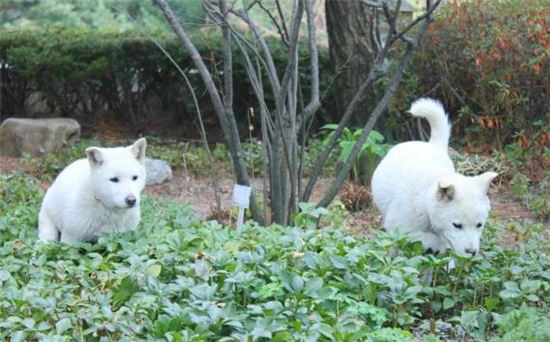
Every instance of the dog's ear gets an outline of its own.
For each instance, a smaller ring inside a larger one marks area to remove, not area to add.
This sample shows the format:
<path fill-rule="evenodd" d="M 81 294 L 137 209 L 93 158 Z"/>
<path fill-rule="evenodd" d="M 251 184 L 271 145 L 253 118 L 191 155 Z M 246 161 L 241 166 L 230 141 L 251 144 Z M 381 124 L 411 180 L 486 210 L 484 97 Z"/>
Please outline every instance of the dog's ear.
<path fill-rule="evenodd" d="M 146 144 L 146 139 L 144 138 L 139 138 L 134 144 L 129 147 L 136 158 L 140 163 L 144 163 L 145 158 Z"/>
<path fill-rule="evenodd" d="M 103 163 L 103 157 L 102 153 L 100 149 L 96 147 L 90 147 L 85 150 L 85 151 L 87 155 L 91 168 L 98 167 Z"/>
<path fill-rule="evenodd" d="M 436 196 L 438 201 L 445 202 L 449 202 L 453 200 L 455 196 L 455 186 L 449 182 L 443 180 L 438 182 L 438 187 Z"/>
<path fill-rule="evenodd" d="M 498 176 L 498 173 L 490 171 L 474 177 L 476 178 L 479 185 L 484 192 L 487 193 L 491 184 L 492 180 Z"/>

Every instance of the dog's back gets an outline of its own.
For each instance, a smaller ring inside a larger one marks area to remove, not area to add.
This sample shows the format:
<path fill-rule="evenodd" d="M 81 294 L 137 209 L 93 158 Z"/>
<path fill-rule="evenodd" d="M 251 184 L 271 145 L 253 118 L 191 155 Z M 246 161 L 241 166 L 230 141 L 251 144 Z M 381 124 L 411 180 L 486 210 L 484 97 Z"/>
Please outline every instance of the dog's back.
<path fill-rule="evenodd" d="M 431 134 L 429 142 L 413 141 L 398 144 L 392 148 L 375 170 L 372 180 L 372 191 L 374 202 L 385 216 L 391 205 L 406 210 L 415 204 L 415 203 L 431 184 L 433 180 L 449 172 L 454 172 L 454 168 L 447 151 L 451 127 L 447 116 L 441 104 L 435 100 L 422 98 L 412 104 L 410 111 L 414 116 L 426 118 L 430 124 Z"/>
<path fill-rule="evenodd" d="M 52 225 L 58 227 L 63 227 L 63 218 L 71 214 L 75 207 L 87 206 L 84 203 L 91 198 L 86 198 L 86 194 L 92 195 L 89 189 L 89 167 L 87 159 L 81 159 L 72 163 L 63 170 L 56 178 L 54 182 L 47 191 L 43 201 L 39 216 L 39 238 L 44 241 L 52 241 L 59 240 L 59 231 L 51 229 L 40 229 L 40 226 Z M 86 210 L 79 214 L 83 217 L 86 213 Z"/>

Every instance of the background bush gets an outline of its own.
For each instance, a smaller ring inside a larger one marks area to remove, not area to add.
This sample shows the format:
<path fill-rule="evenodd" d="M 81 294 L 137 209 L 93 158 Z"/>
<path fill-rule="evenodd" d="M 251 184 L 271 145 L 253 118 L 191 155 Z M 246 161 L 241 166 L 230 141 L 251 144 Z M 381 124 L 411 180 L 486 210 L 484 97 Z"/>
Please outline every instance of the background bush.
<path fill-rule="evenodd" d="M 525 145 L 550 143 L 547 133 L 550 120 L 550 39 L 548 28 L 550 24 L 550 2 L 546 0 L 527 1 L 509 0 L 494 1 L 476 0 L 468 2 L 454 2 L 442 7 L 442 11 L 424 39 L 423 48 L 412 65 L 408 78 L 403 82 L 400 95 L 396 96 L 395 109 L 402 112 L 408 109 L 412 100 L 422 95 L 426 95 L 442 99 L 453 119 L 455 135 L 465 137 L 465 142 L 480 138 L 492 146 L 499 146 L 523 136 Z"/>
<path fill-rule="evenodd" d="M 87 2 L 77 1 L 68 7 L 53 6 L 51 0 L 42 0 L 37 4 L 19 9 L 20 18 L 9 18 L 11 11 L 5 11 L 0 18 L 5 23 L 0 30 L 0 120 L 10 116 L 63 116 L 76 118 L 87 128 L 96 128 L 99 120 L 107 118 L 129 123 L 134 131 L 154 133 L 157 126 L 182 127 L 188 137 L 198 137 L 195 129 L 185 129 L 185 123 L 192 122 L 196 116 L 188 90 L 174 67 L 159 49 L 139 28 L 144 28 L 171 53 L 186 73 L 198 95 L 208 130 L 218 126 L 203 85 L 186 53 L 166 27 L 162 17 L 152 4 L 130 0 L 108 0 L 103 7 L 90 9 Z M 417 137 L 415 123 L 403 114 L 413 100 L 421 96 L 432 96 L 443 100 L 454 121 L 453 137 L 463 138 L 462 143 L 484 139 L 488 148 L 496 147 L 500 149 L 509 142 L 518 141 L 524 146 L 547 146 L 550 142 L 550 75 L 549 0 L 538 0 L 526 2 L 516 0 L 477 0 L 458 4 L 452 3 L 442 7 L 394 100 L 388 115 L 381 120 L 378 129 L 390 142 Z M 189 29 L 197 46 L 211 68 L 216 70 L 222 60 L 220 32 L 209 30 L 200 8 L 187 6 L 185 0 L 177 10 L 191 25 Z M 245 132 L 247 110 L 256 104 L 238 52 L 235 56 L 235 110 Z M 328 55 L 326 49 L 320 49 L 322 90 L 331 93 Z M 275 61 L 280 70 L 286 61 L 285 48 L 275 39 L 271 39 Z M 323 112 L 318 116 L 322 120 L 339 115 L 327 115 L 326 111 L 344 112 L 331 103 L 331 95 L 323 100 Z M 309 73 L 305 60 L 299 72 Z M 138 24 L 128 19 L 129 14 L 136 19 Z M 105 16 L 111 18 L 109 25 L 103 20 Z M 307 83 L 301 93 L 308 94 Z M 89 18 L 81 16 L 83 12 L 89 13 Z"/>
<path fill-rule="evenodd" d="M 59 116 L 76 118 L 86 127 L 94 126 L 105 115 L 120 121 L 129 122 L 134 130 L 141 131 L 154 126 L 179 124 L 196 118 L 196 113 L 190 93 L 176 68 L 150 38 L 138 30 L 119 31 L 110 29 L 94 29 L 87 27 L 74 28 L 17 28 L 0 30 L 0 60 L 2 87 L 0 119 L 9 116 Z M 199 97 L 200 105 L 207 124 L 214 124 L 216 120 L 202 83 L 188 55 L 171 33 L 159 31 L 152 33 L 153 39 L 162 45 L 183 69 Z M 235 58 L 235 111 L 245 125 L 247 109 L 256 105 L 241 59 Z M 220 35 L 214 31 L 200 31 L 194 30 L 193 39 L 215 75 L 221 75 L 215 70 L 223 59 Z M 282 68 L 286 60 L 286 53 L 279 43 L 273 39 L 272 43 L 276 65 Z M 320 54 L 322 66 L 328 63 L 325 52 Z M 307 63 L 303 63 L 303 72 L 307 73 Z M 309 91 L 305 84 L 304 93 Z M 241 55 L 235 50 L 235 56 Z"/>

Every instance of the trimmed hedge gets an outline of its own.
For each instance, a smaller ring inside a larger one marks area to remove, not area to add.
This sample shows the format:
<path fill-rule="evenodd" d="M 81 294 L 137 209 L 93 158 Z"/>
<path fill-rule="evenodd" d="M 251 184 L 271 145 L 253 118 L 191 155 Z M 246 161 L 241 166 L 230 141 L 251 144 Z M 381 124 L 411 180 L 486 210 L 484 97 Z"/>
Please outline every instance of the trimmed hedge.
<path fill-rule="evenodd" d="M 83 122 L 85 126 L 94 125 L 101 116 L 106 113 L 130 123 L 138 130 L 146 129 L 147 123 L 167 122 L 171 123 L 194 119 L 196 115 L 191 96 L 181 76 L 169 60 L 151 39 L 136 31 L 119 32 L 106 30 L 95 30 L 87 28 L 65 29 L 54 28 L 45 30 L 37 29 L 0 30 L 0 53 L 2 88 L 1 116 L 55 116 L 73 117 Z M 200 100 L 203 113 L 207 117 L 213 113 L 201 79 L 195 71 L 190 57 L 171 33 L 157 32 L 153 36 L 172 56 L 187 74 Z M 223 60 L 221 36 L 215 31 L 200 31 L 193 34 L 193 40 L 215 75 L 221 76 L 219 69 Z M 235 50 L 234 66 L 235 98 L 236 113 L 241 114 L 244 122 L 248 108 L 255 106 L 256 102 L 248 82 L 239 51 Z M 282 69 L 286 62 L 286 53 L 283 46 L 274 41 L 272 45 L 276 65 Z M 321 52 L 321 64 L 328 63 L 327 53 Z M 307 58 L 304 46 L 301 53 Z M 303 67 L 307 69 L 307 64 L 304 60 Z"/>

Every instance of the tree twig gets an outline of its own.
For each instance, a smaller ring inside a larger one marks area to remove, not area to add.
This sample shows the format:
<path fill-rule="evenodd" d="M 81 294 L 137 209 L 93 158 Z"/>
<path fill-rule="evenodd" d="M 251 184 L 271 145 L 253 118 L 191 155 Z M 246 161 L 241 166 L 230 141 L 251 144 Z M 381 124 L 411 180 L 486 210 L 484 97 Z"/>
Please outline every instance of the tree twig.
<path fill-rule="evenodd" d="M 398 62 L 398 66 L 393 74 L 389 85 L 384 95 L 371 113 L 367 122 L 363 128 L 361 135 L 354 145 L 346 161 L 336 176 L 329 189 L 321 200 L 315 205 L 318 207 L 325 207 L 332 201 L 348 176 L 352 166 L 368 136 L 377 121 L 389 103 L 396 91 L 404 73 L 405 68 L 412 57 L 413 52 L 430 23 L 430 16 L 427 16 L 421 27 L 415 35 L 413 43 L 408 43 Z M 392 39 L 390 34 L 387 39 Z"/>

